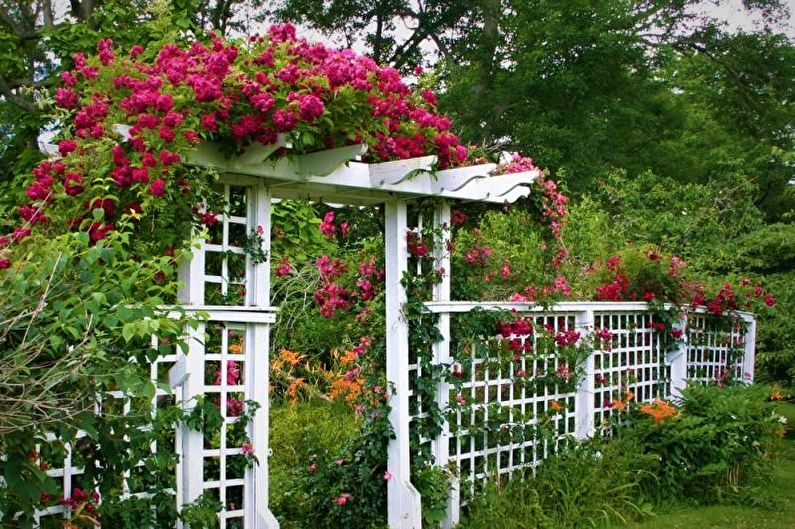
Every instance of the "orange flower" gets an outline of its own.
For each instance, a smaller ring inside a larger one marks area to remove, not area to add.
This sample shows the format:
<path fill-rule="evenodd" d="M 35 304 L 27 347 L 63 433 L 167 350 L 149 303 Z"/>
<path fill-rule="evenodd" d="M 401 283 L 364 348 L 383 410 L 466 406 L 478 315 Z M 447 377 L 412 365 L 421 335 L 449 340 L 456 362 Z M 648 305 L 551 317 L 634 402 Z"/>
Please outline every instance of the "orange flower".
<path fill-rule="evenodd" d="M 358 359 L 358 355 L 355 351 L 351 350 L 349 350 L 345 352 L 345 354 L 340 358 L 340 362 L 343 364 L 349 364 L 354 362 Z"/>
<path fill-rule="evenodd" d="M 240 354 L 243 352 L 243 348 L 242 344 L 238 343 L 231 343 L 233 344 L 229 344 L 228 349 L 229 353 L 234 354 Z"/>
<path fill-rule="evenodd" d="M 633 400 L 635 396 L 633 392 L 629 390 L 626 390 L 625 393 L 625 399 L 627 403 L 632 401 Z"/>
<path fill-rule="evenodd" d="M 305 380 L 303 377 L 297 377 L 291 381 L 285 393 L 291 403 L 295 403 L 298 398 L 298 392 L 301 387 L 303 387 Z"/>
<path fill-rule="evenodd" d="M 626 410 L 626 404 L 620 399 L 614 399 L 612 402 L 612 406 L 614 410 L 621 412 Z"/>
<path fill-rule="evenodd" d="M 294 366 L 298 364 L 300 360 L 300 356 L 298 353 L 291 351 L 287 349 L 282 349 L 278 352 L 283 360 L 292 366 Z"/>
<path fill-rule="evenodd" d="M 784 400 L 786 399 L 786 395 L 779 387 L 774 385 L 772 388 L 772 391 L 770 396 L 770 400 L 775 401 Z"/>
<path fill-rule="evenodd" d="M 350 402 L 356 399 L 361 392 L 364 384 L 364 379 L 356 379 L 349 381 L 343 377 L 340 377 L 332 382 L 330 391 L 329 392 L 329 397 L 333 400 L 344 398 L 346 401 Z"/>
<path fill-rule="evenodd" d="M 550 402 L 549 406 L 550 410 L 555 411 L 560 411 L 564 409 L 565 407 L 561 402 L 557 400 L 554 400 Z"/>
<path fill-rule="evenodd" d="M 639 407 L 640 412 L 653 418 L 656 424 L 660 424 L 667 418 L 677 415 L 677 411 L 676 407 L 660 399 L 656 399 L 652 404 L 644 404 Z"/>

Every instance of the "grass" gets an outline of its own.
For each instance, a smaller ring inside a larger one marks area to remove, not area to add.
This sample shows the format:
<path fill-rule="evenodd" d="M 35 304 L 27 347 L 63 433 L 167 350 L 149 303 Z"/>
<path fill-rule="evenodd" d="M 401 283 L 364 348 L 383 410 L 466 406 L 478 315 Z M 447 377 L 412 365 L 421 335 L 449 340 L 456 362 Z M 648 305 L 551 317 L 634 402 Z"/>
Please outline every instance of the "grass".
<path fill-rule="evenodd" d="M 659 513 L 651 519 L 641 523 L 632 523 L 625 525 L 614 525 L 612 529 L 688 529 L 693 528 L 708 529 L 792 529 L 795 525 L 795 403 L 783 403 L 778 406 L 778 412 L 788 418 L 788 433 L 785 445 L 774 465 L 772 480 L 758 491 L 765 507 L 759 507 L 724 505 L 704 507 L 682 507 Z"/>

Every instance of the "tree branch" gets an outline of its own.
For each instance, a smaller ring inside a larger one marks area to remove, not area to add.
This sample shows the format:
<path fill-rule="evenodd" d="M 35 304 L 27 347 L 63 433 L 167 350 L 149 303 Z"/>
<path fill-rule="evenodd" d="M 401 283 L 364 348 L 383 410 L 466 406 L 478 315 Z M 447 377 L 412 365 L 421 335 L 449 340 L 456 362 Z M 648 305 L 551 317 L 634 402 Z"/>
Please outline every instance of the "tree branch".
<path fill-rule="evenodd" d="M 37 111 L 36 107 L 32 101 L 16 94 L 14 92 L 5 79 L 0 75 L 0 94 L 15 105 L 24 110 L 31 112 L 35 112 Z"/>
<path fill-rule="evenodd" d="M 52 0 L 43 0 L 42 4 L 44 24 L 44 27 L 51 30 L 54 26 L 54 18 L 52 6 Z"/>

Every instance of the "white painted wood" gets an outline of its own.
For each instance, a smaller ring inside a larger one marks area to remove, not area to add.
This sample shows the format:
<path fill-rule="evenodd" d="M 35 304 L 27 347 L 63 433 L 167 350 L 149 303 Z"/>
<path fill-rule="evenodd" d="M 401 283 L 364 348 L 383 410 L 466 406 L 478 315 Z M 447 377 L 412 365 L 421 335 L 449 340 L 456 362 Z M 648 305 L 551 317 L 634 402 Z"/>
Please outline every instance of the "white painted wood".
<path fill-rule="evenodd" d="M 389 416 L 395 435 L 388 445 L 388 469 L 392 476 L 387 485 L 388 493 L 388 522 L 390 529 L 421 529 L 421 497 L 410 481 L 409 390 L 408 324 L 402 314 L 402 307 L 407 301 L 405 289 L 401 286 L 401 280 L 407 268 L 408 251 L 406 242 L 407 218 L 407 206 L 405 201 L 396 200 L 385 203 L 385 256 L 386 274 L 385 278 L 386 300 L 386 374 L 388 382 L 392 388 L 391 409 Z"/>
<path fill-rule="evenodd" d="M 181 485 L 182 495 L 182 505 L 195 501 L 204 492 L 203 483 L 203 436 L 202 432 L 190 429 L 184 424 L 179 427 L 182 440 L 182 481 Z M 206 325 L 201 322 L 195 329 L 187 328 L 188 341 L 188 352 L 185 358 L 187 376 L 182 386 L 183 398 L 182 404 L 185 411 L 189 412 L 196 406 L 196 398 L 203 395 L 204 360 L 203 356 Z"/>
<path fill-rule="evenodd" d="M 440 193 L 445 190 L 450 191 L 457 191 L 473 180 L 480 178 L 486 178 L 490 176 L 496 168 L 497 164 L 478 164 L 480 165 L 471 166 L 442 170 L 436 173 L 437 181 L 437 186 L 434 193 Z"/>
<path fill-rule="evenodd" d="M 677 326 L 684 331 L 680 341 L 677 346 L 676 350 L 669 353 L 667 360 L 670 366 L 671 390 L 671 396 L 674 398 L 681 398 L 682 392 L 686 387 L 687 383 L 687 366 L 688 334 L 686 331 L 688 323 L 686 313 L 680 320 Z"/>
<path fill-rule="evenodd" d="M 743 356 L 742 376 L 744 381 L 749 384 L 753 383 L 755 378 L 755 350 L 756 342 L 757 322 L 755 317 L 750 314 L 746 313 L 741 315 L 746 325 L 744 358 Z"/>
<path fill-rule="evenodd" d="M 426 308 L 431 312 L 437 313 L 446 312 L 454 313 L 469 312 L 476 308 L 483 310 L 515 310 L 519 312 L 579 312 L 589 310 L 595 312 L 642 312 L 649 309 L 648 303 L 642 302 L 558 302 L 547 308 L 532 302 L 473 301 L 453 301 L 449 302 L 429 302 L 425 303 Z"/>
<path fill-rule="evenodd" d="M 180 459 L 177 489 L 178 494 L 177 505 L 182 506 L 195 500 L 203 493 L 203 463 L 201 451 L 203 447 L 203 433 L 189 429 L 184 423 L 177 427 L 177 437 L 181 442 L 177 449 Z M 181 386 L 182 392 L 182 408 L 187 411 L 195 407 L 195 398 L 202 394 L 203 383 L 204 323 L 194 329 L 188 326 L 186 330 L 188 353 L 178 350 L 177 361 L 185 366 L 183 382 Z M 180 272 L 180 279 L 182 286 L 178 294 L 180 302 L 184 304 L 185 311 L 189 311 L 191 307 L 203 304 L 204 298 L 204 240 L 194 241 L 194 247 L 191 258 L 183 263 Z"/>
<path fill-rule="evenodd" d="M 240 323 L 257 323 L 270 324 L 276 322 L 276 309 L 272 307 L 260 308 L 247 307 L 243 306 L 238 307 L 206 306 L 199 305 L 195 307 L 185 307 L 185 311 L 175 311 L 169 312 L 169 317 L 178 318 L 183 316 L 183 312 L 189 315 L 204 316 L 207 321 L 228 321 Z"/>
<path fill-rule="evenodd" d="M 283 198 L 316 198 L 325 196 L 329 200 L 341 202 L 338 195 L 357 191 L 368 197 L 379 197 L 382 202 L 398 196 L 436 196 L 445 198 L 503 203 L 530 194 L 530 184 L 541 174 L 536 170 L 527 172 L 493 176 L 485 176 L 493 170 L 495 164 L 490 164 L 440 171 L 436 173 L 426 172 L 433 157 L 426 157 L 375 164 L 369 164 L 353 161 L 364 152 L 365 146 L 352 146 L 302 155 L 288 156 L 259 163 L 242 163 L 240 157 L 227 159 L 219 150 L 218 145 L 200 144 L 194 152 L 186 156 L 189 164 L 214 168 L 220 172 L 258 177 L 271 187 L 273 195 Z"/>
<path fill-rule="evenodd" d="M 247 469 L 245 474 L 246 490 L 245 527 L 255 529 L 279 529 L 279 523 L 269 508 L 269 354 L 270 346 L 268 325 L 258 324 L 249 324 L 247 330 L 250 341 L 248 350 L 246 351 L 248 375 L 246 379 L 247 388 L 246 393 L 249 398 L 259 403 L 261 407 L 255 415 L 251 425 L 251 437 L 254 450 L 259 462 L 257 466 Z"/>
<path fill-rule="evenodd" d="M 262 242 L 261 249 L 268 258 L 265 262 L 255 266 L 247 259 L 250 270 L 247 275 L 249 283 L 247 287 L 247 306 L 268 308 L 270 304 L 271 236 L 271 198 L 269 190 L 263 184 L 249 188 L 248 204 L 249 212 L 249 232 L 258 228 L 262 227 Z"/>
<path fill-rule="evenodd" d="M 575 400 L 575 435 L 580 439 L 585 439 L 593 436 L 595 432 L 595 422 L 594 418 L 595 412 L 594 398 L 595 390 L 595 370 L 594 355 L 590 353 L 584 362 L 584 376 L 577 389 Z M 595 321 L 593 309 L 576 313 L 576 328 L 581 336 L 594 331 Z"/>
<path fill-rule="evenodd" d="M 261 320 L 247 324 L 246 377 L 246 397 L 259 403 L 260 407 L 250 425 L 250 437 L 259 464 L 255 467 L 247 469 L 245 474 L 246 490 L 245 527 L 256 529 L 278 529 L 279 523 L 269 508 L 269 360 L 270 349 L 269 323 Z M 262 251 L 269 257 L 264 263 L 256 264 L 247 259 L 247 306 L 263 308 L 259 314 L 275 316 L 270 308 L 271 260 L 270 256 L 271 244 L 271 199 L 270 192 L 263 184 L 248 188 L 248 232 L 262 227 Z"/>
<path fill-rule="evenodd" d="M 442 280 L 433 287 L 433 300 L 437 302 L 445 302 L 450 300 L 451 294 L 451 260 L 450 253 L 447 248 L 451 237 L 451 210 L 449 202 L 441 201 L 435 206 L 433 225 L 434 229 L 441 229 L 443 236 L 434 249 L 434 266 L 439 270 L 443 270 Z M 450 313 L 440 313 L 438 317 L 437 327 L 442 339 L 433 345 L 433 364 L 451 365 L 452 361 L 450 353 Z M 450 428 L 449 422 L 444 421 L 441 434 L 431 441 L 431 450 L 437 466 L 446 468 L 449 461 L 449 450 Z M 447 507 L 446 517 L 442 524 L 443 529 L 450 529 L 459 523 L 460 513 L 460 501 L 458 491 L 458 476 L 452 476 L 452 485 Z M 450 385 L 447 381 L 441 380 L 437 389 L 436 404 L 443 413 L 448 409 L 449 403 Z"/>
<path fill-rule="evenodd" d="M 371 186 L 375 188 L 381 187 L 385 184 L 392 185 L 396 185 L 416 175 L 417 173 L 430 171 L 433 165 L 437 160 L 437 156 L 426 156 L 422 157 L 371 164 L 370 169 L 370 178 Z"/>

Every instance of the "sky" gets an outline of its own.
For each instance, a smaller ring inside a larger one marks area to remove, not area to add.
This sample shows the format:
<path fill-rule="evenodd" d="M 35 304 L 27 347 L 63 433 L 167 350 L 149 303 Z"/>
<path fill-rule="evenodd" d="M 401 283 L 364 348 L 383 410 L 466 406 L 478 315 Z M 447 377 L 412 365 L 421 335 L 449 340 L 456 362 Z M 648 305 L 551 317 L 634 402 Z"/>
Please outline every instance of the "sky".
<path fill-rule="evenodd" d="M 742 0 L 720 0 L 716 6 L 714 2 L 703 2 L 702 7 L 703 12 L 710 15 L 725 21 L 731 29 L 739 29 L 747 31 L 752 31 L 759 28 L 761 22 L 761 18 L 757 16 L 750 16 L 742 10 Z M 774 29 L 786 34 L 791 38 L 795 38 L 795 24 L 790 20 L 780 24 L 774 24 Z M 786 0 L 782 3 L 788 7 L 791 16 L 795 16 L 795 0 Z"/>

